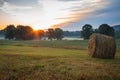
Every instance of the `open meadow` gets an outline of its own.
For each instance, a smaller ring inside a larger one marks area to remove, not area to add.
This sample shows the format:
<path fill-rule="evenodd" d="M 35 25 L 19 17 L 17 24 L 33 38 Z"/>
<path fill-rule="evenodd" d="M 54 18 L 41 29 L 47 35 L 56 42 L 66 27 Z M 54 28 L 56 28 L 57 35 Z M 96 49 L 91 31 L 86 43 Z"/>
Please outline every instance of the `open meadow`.
<path fill-rule="evenodd" d="M 0 80 L 120 80 L 120 40 L 116 40 L 117 46 L 117 50 L 116 54 L 115 59 L 103 59 L 91 58 L 88 54 L 87 49 L 87 45 L 88 41 L 86 40 L 77 40 L 69 41 L 65 40 L 61 41 L 19 41 L 9 40 L 11 41 L 5 40 L 0 40 Z"/>

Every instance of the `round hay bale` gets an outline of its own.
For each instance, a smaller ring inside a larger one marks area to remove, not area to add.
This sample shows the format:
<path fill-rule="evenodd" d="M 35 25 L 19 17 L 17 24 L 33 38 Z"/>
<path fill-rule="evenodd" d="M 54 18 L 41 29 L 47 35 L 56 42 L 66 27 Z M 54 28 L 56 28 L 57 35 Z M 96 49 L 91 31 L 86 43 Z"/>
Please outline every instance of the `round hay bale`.
<path fill-rule="evenodd" d="M 88 52 L 91 57 L 100 58 L 113 59 L 115 55 L 116 51 L 116 46 L 115 39 L 112 37 L 101 34 L 92 34 L 90 37 L 88 44 Z"/>

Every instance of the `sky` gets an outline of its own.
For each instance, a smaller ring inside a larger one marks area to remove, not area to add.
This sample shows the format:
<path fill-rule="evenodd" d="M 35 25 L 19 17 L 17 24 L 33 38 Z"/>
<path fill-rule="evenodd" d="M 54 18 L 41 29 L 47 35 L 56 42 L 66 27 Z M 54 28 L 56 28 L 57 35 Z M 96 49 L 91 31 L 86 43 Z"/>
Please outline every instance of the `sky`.
<path fill-rule="evenodd" d="M 11 24 L 18 25 L 27 25 L 31 26 L 34 30 L 41 29 L 46 29 L 51 27 L 54 28 L 59 27 L 63 29 L 64 30 L 68 30 L 72 31 L 81 30 L 82 26 L 86 24 L 90 24 L 94 27 L 92 28 L 98 28 L 99 26 L 100 25 L 104 23 L 111 25 L 111 26 L 120 24 L 120 0 L 0 0 L 0 29 L 4 29 L 6 26 Z"/>

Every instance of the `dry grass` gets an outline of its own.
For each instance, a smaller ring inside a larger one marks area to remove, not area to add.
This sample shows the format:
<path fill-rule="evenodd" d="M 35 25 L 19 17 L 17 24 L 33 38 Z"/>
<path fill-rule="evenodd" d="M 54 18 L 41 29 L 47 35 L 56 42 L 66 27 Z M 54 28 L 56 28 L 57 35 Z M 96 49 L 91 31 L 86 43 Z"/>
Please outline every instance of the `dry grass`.
<path fill-rule="evenodd" d="M 86 48 L 78 50 L 74 49 L 72 49 L 66 48 L 68 49 L 60 48 L 53 48 L 46 46 L 48 47 L 40 47 L 38 44 L 38 47 L 29 46 L 25 44 L 22 44 L 25 46 L 13 45 L 15 44 L 19 44 L 19 41 L 18 43 L 13 41 L 13 44 L 12 44 L 8 42 L 7 44 L 3 43 L 0 46 L 0 80 L 119 80 L 120 78 L 120 53 L 118 50 L 115 59 L 101 59 L 91 58 L 88 56 Z M 86 44 L 86 41 L 83 43 Z M 34 42 L 35 44 L 37 43 L 35 42 Z M 69 45 L 64 45 L 67 46 Z"/>

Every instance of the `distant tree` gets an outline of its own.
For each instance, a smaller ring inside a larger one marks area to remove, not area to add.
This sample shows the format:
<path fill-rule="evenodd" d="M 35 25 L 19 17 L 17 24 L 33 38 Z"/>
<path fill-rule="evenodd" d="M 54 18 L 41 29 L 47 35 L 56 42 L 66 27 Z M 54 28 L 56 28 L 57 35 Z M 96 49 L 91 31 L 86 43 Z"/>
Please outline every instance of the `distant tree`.
<path fill-rule="evenodd" d="M 34 33 L 33 29 L 29 26 L 18 25 L 15 32 L 15 38 L 18 40 L 30 40 L 34 38 Z"/>
<path fill-rule="evenodd" d="M 0 36 L 3 36 L 4 34 L 4 30 L 0 30 Z"/>
<path fill-rule="evenodd" d="M 120 39 L 120 31 L 116 31 L 115 33 L 115 37 L 116 39 Z"/>
<path fill-rule="evenodd" d="M 25 36 L 24 34 L 24 40 L 30 40 L 34 38 L 34 29 L 33 31 L 32 27 L 28 26 L 25 26 L 24 28 L 24 32 Z"/>
<path fill-rule="evenodd" d="M 34 31 L 34 38 L 36 39 L 40 39 L 45 36 L 43 35 L 45 34 L 43 30 L 36 30 L 38 31 Z"/>
<path fill-rule="evenodd" d="M 100 34 L 104 34 L 110 36 L 114 36 L 114 31 L 113 27 L 111 27 L 107 24 L 103 24 L 99 26 L 99 30 L 98 28 Z"/>
<path fill-rule="evenodd" d="M 55 31 L 55 38 L 58 40 L 62 40 L 63 36 L 63 30 L 59 28 L 56 28 Z"/>
<path fill-rule="evenodd" d="M 9 25 L 4 29 L 5 35 L 5 39 L 9 39 L 9 40 L 14 38 L 15 34 L 15 26 L 13 25 Z"/>
<path fill-rule="evenodd" d="M 98 29 L 94 29 L 93 33 L 99 33 L 99 30 Z"/>
<path fill-rule="evenodd" d="M 40 40 L 43 36 L 44 38 L 44 31 L 42 30 L 38 30 L 38 33 Z"/>
<path fill-rule="evenodd" d="M 115 35 L 115 31 L 113 27 L 111 27 L 109 35 L 114 37 Z"/>
<path fill-rule="evenodd" d="M 18 40 L 22 40 L 23 38 L 24 32 L 23 34 L 24 26 L 22 25 L 18 25 L 15 31 L 15 38 Z"/>
<path fill-rule="evenodd" d="M 47 33 L 48 39 L 53 40 L 51 39 L 55 39 L 55 34 L 54 29 L 50 28 L 49 28 Z"/>
<path fill-rule="evenodd" d="M 64 36 L 71 37 L 76 36 L 76 37 L 80 36 L 80 31 L 63 31 Z"/>
<path fill-rule="evenodd" d="M 83 38 L 84 38 L 82 29 L 80 32 L 80 37 Z"/>
<path fill-rule="evenodd" d="M 82 27 L 81 36 L 85 39 L 89 39 L 90 36 L 93 32 L 92 26 L 90 24 L 86 24 Z"/>

